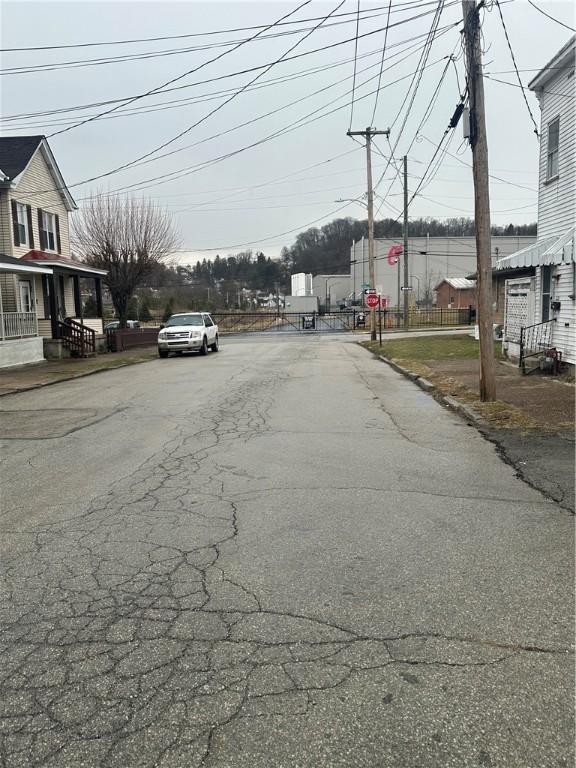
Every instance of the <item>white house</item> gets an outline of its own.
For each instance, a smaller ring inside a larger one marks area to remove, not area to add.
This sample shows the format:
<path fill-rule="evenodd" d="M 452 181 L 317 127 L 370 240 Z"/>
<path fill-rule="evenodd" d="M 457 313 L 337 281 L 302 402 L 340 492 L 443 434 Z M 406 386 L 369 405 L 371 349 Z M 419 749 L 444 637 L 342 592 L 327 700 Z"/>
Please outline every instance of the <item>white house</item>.
<path fill-rule="evenodd" d="M 574 35 L 528 85 L 539 100 L 541 113 L 538 212 L 538 240 L 533 244 L 497 261 L 494 274 L 506 277 L 506 301 L 503 345 L 509 356 L 520 359 L 521 365 L 525 356 L 537 356 L 552 348 L 561 353 L 563 362 L 576 365 L 576 277 L 575 254 L 576 222 L 576 103 L 575 99 L 576 85 L 575 71 L 576 37 Z"/>

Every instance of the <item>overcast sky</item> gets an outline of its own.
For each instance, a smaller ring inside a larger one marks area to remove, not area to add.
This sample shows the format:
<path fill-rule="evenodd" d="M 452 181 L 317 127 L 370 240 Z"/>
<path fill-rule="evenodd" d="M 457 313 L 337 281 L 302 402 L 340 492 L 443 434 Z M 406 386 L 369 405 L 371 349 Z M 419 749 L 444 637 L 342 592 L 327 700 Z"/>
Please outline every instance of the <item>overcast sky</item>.
<path fill-rule="evenodd" d="M 276 257 L 300 230 L 342 216 L 365 217 L 365 209 L 358 203 L 336 203 L 339 198 L 356 198 L 365 192 L 365 151 L 345 134 L 350 126 L 356 26 L 356 2 L 310 2 L 288 18 L 286 23 L 233 50 L 233 46 L 298 8 L 298 2 L 30 2 L 2 2 L 2 48 L 69 45 L 185 35 L 178 39 L 46 50 L 2 52 L 2 106 L 4 135 L 49 134 L 70 129 L 48 139 L 79 207 L 87 196 L 132 186 L 133 194 L 152 197 L 173 214 L 182 239 L 183 261 L 232 253 L 249 246 Z M 410 99 L 400 110 L 438 4 L 427 0 L 393 0 L 381 84 L 375 116 L 372 122 L 389 1 L 361 2 L 352 130 L 391 127 L 390 141 L 396 158 L 409 153 L 409 186 L 415 190 L 452 115 L 465 76 L 460 44 L 461 1 L 446 0 L 424 73 L 404 127 L 400 132 Z M 512 85 L 485 79 L 490 167 L 493 174 L 520 187 L 491 180 L 492 223 L 536 221 L 538 143 L 516 78 L 497 7 L 483 13 L 485 72 Z M 501 5 L 523 83 L 527 83 L 569 38 L 571 33 L 522 0 Z M 411 204 L 410 215 L 444 217 L 473 215 L 471 170 L 447 154 L 432 181 Z M 393 164 L 377 187 L 378 219 L 399 212 L 403 193 Z M 177 78 L 169 92 L 156 93 L 75 128 L 77 123 L 116 107 L 116 103 L 39 116 L 28 115 L 141 95 Z M 541 9 L 574 27 L 574 3 L 534 1 Z M 140 164 L 91 182 L 81 183 L 145 156 L 184 131 L 184 135 Z M 471 158 L 459 125 L 448 150 L 470 164 Z M 459 59 L 449 67 L 417 140 L 413 140 L 451 53 Z M 260 73 L 256 83 L 197 126 L 193 126 Z M 386 169 L 384 157 L 374 154 L 374 183 Z M 528 91 L 528 101 L 537 123 L 540 115 L 535 97 Z M 384 136 L 375 143 L 385 156 L 391 150 Z M 292 49 L 289 60 L 263 70 Z M 222 58 L 184 77 L 180 77 L 218 56 Z M 311 31 L 331 11 L 333 15 L 321 28 Z M 122 57 L 108 64 L 86 61 Z M 306 124 L 284 133 L 296 120 Z"/>

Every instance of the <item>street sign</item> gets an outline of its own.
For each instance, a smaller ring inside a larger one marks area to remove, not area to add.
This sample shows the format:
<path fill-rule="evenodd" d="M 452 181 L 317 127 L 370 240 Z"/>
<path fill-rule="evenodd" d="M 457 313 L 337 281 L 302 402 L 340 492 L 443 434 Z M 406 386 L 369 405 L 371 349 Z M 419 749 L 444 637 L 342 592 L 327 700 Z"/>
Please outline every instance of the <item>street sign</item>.
<path fill-rule="evenodd" d="M 380 303 L 380 298 L 377 294 L 373 294 L 371 293 L 366 296 L 366 303 L 368 307 L 372 309 L 377 307 Z"/>
<path fill-rule="evenodd" d="M 388 300 L 386 297 L 381 297 L 381 300 L 380 305 L 382 309 L 386 309 L 387 308 Z"/>
<path fill-rule="evenodd" d="M 375 288 L 367 288 L 363 291 L 367 295 L 373 294 L 377 294 L 377 289 Z"/>
<path fill-rule="evenodd" d="M 369 288 L 369 284 L 365 283 L 362 283 L 361 288 L 362 291 L 364 291 Z"/>
<path fill-rule="evenodd" d="M 401 291 L 412 291 L 413 289 L 413 287 L 411 286 L 402 286 L 401 289 Z"/>

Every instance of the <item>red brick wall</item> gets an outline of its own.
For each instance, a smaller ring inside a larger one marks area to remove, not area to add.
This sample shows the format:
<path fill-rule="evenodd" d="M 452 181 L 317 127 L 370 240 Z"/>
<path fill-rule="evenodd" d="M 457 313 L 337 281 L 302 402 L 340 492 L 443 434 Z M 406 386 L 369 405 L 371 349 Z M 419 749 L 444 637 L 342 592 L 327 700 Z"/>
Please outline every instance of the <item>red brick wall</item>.
<path fill-rule="evenodd" d="M 437 300 L 436 305 L 439 308 L 448 308 L 451 304 L 453 308 L 467 308 L 470 306 L 476 307 L 476 293 L 475 289 L 455 289 L 447 283 L 443 282 L 436 291 Z"/>

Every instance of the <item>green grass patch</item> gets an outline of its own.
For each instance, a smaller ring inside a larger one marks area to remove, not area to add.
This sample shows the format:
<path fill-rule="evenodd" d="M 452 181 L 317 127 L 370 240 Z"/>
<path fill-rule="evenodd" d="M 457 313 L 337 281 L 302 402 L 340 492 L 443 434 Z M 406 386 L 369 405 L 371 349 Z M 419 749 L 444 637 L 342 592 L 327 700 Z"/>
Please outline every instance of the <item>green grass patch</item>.
<path fill-rule="evenodd" d="M 363 345 L 372 351 L 383 355 L 391 359 L 413 361 L 468 359 L 477 359 L 479 355 L 479 342 L 465 333 L 461 335 L 445 335 L 383 340 L 382 347 L 376 342 L 367 342 Z"/>

